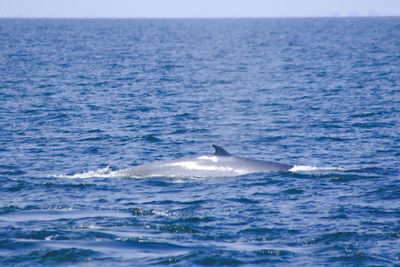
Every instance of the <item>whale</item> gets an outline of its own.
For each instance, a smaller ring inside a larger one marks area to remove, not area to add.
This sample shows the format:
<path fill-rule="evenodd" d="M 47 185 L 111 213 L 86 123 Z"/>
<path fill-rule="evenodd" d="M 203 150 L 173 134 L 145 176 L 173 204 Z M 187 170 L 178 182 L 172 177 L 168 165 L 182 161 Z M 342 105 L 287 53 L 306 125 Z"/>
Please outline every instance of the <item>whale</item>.
<path fill-rule="evenodd" d="M 232 177 L 255 173 L 288 171 L 294 167 L 294 165 L 287 164 L 276 162 L 245 158 L 232 155 L 223 148 L 216 145 L 212 145 L 215 150 L 214 154 L 192 158 L 185 158 L 144 164 L 135 166 L 118 171 L 118 174 L 124 177 L 138 178 L 159 177 L 183 177 L 196 178 L 219 177 Z"/>

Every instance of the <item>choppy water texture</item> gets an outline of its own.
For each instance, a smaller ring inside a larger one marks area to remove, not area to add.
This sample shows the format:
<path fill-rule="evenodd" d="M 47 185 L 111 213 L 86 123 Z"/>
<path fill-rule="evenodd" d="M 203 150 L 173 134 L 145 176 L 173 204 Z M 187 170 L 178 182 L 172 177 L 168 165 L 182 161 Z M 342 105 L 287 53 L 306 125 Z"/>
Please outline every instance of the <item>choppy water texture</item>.
<path fill-rule="evenodd" d="M 400 187 L 399 183 L 400 133 L 400 18 L 342 18 L 334 19 L 118 20 L 54 20 L 0 19 L 0 266 L 64 265 L 105 266 L 120 265 L 307 265 L 330 266 L 400 265 Z M 212 154 L 211 144 L 221 145 L 235 155 L 307 166 L 306 170 L 254 174 L 238 177 L 190 179 L 184 177 L 172 178 L 127 179 L 111 175 L 114 171 L 141 163 Z"/>

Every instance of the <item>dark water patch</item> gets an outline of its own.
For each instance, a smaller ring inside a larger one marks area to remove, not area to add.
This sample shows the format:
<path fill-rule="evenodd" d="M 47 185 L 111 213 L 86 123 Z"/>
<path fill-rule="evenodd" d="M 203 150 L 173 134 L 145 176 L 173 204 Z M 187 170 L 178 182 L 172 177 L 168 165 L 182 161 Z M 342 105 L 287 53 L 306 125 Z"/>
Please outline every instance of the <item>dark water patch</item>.
<path fill-rule="evenodd" d="M 264 181 L 262 180 L 257 179 L 257 180 L 252 182 L 249 184 L 247 185 L 252 186 L 257 186 L 266 187 L 274 185 L 282 183 L 280 182 L 282 181 L 271 179 L 265 179 Z M 260 193 L 259 191 L 258 193 Z M 268 193 L 267 191 L 266 193 Z"/>
<path fill-rule="evenodd" d="M 212 222 L 217 220 L 217 218 L 209 216 L 204 216 L 206 217 L 187 217 L 177 220 L 179 222 L 192 224 L 205 223 Z"/>
<path fill-rule="evenodd" d="M 298 234 L 299 234 L 299 231 L 295 229 L 273 228 L 247 228 L 243 230 L 241 230 L 236 234 L 239 236 L 244 237 L 247 239 L 262 241 L 268 241 L 287 238 L 292 238 Z"/>
<path fill-rule="evenodd" d="M 343 138 L 339 137 L 325 136 L 321 137 L 315 137 L 316 141 L 321 142 L 341 142 L 355 140 L 353 139 Z"/>
<path fill-rule="evenodd" d="M 136 107 L 132 107 L 128 109 L 127 108 L 127 112 L 138 113 L 144 113 L 149 112 L 155 109 L 156 108 L 150 105 L 148 106 L 140 106 L 140 105 Z"/>
<path fill-rule="evenodd" d="M 73 189 L 87 189 L 99 187 L 96 184 L 92 183 L 79 183 L 79 181 L 77 181 L 74 183 L 64 183 L 54 182 L 48 181 L 50 182 L 45 182 L 44 185 L 46 187 L 52 188 L 53 187 L 58 187 L 62 189 L 66 189 L 67 190 L 72 188 Z"/>
<path fill-rule="evenodd" d="M 131 215 L 138 216 L 153 216 L 157 214 L 154 210 L 145 210 L 138 208 L 134 208 L 127 210 L 129 211 L 133 214 Z"/>
<path fill-rule="evenodd" d="M 200 231 L 194 228 L 187 225 L 173 224 L 165 224 L 167 225 L 158 226 L 154 228 L 163 232 L 168 231 L 166 232 L 175 233 L 199 233 Z"/>
<path fill-rule="evenodd" d="M 85 154 L 96 154 L 100 153 L 100 148 L 95 146 L 89 146 L 91 147 L 87 147 L 83 152 Z"/>
<path fill-rule="evenodd" d="M 86 132 L 90 134 L 93 133 L 104 133 L 104 131 L 100 129 L 90 129 Z"/>
<path fill-rule="evenodd" d="M 342 124 L 342 122 L 335 123 L 331 123 L 323 122 L 325 123 L 320 124 L 322 123 L 316 124 L 311 124 L 310 127 L 314 128 L 331 129 L 340 129 L 344 128 L 344 126 L 340 124 Z"/>
<path fill-rule="evenodd" d="M 11 181 L 6 182 L 2 185 L 1 190 L 3 190 L 11 192 L 17 192 L 22 190 L 29 189 L 32 185 L 29 183 L 24 182 L 26 181 L 21 181 L 13 180 L 15 181 L 9 180 Z M 13 172 L 12 173 L 8 173 L 8 175 L 15 175 L 20 173 Z"/>
<path fill-rule="evenodd" d="M 241 198 L 228 199 L 228 200 L 236 202 L 243 204 L 256 204 L 260 202 L 257 200 L 246 198 L 243 197 Z"/>
<path fill-rule="evenodd" d="M 214 251 L 216 252 L 209 251 L 211 252 L 206 252 L 207 256 L 203 255 L 203 257 L 198 257 L 201 259 L 198 259 L 194 260 L 195 263 L 200 265 L 223 266 L 235 266 L 245 263 L 241 260 L 233 258 L 233 254 L 229 254 L 224 256 L 225 253 L 221 251 Z"/>
<path fill-rule="evenodd" d="M 88 142 L 93 141 L 97 141 L 105 139 L 108 139 L 104 137 L 96 136 L 98 137 L 87 137 L 79 140 L 79 141 L 83 142 L 90 141 Z"/>
<path fill-rule="evenodd" d="M 28 210 L 36 210 L 41 208 L 38 206 L 29 205 L 20 207 L 19 206 L 11 205 L 12 206 L 8 206 L 2 207 L 0 209 L 0 214 L 14 212 Z"/>
<path fill-rule="evenodd" d="M 143 137 L 146 141 L 151 142 L 160 142 L 163 140 L 159 138 L 154 135 L 150 134 L 151 135 L 147 135 Z"/>
<path fill-rule="evenodd" d="M 389 122 L 364 122 L 362 123 L 356 123 L 352 124 L 352 127 L 361 128 L 391 128 L 395 126 L 395 123 Z"/>
<path fill-rule="evenodd" d="M 385 113 L 383 112 L 363 112 L 365 113 L 360 113 L 351 115 L 350 117 L 353 118 L 364 118 L 371 117 L 377 115 L 382 115 Z"/>
<path fill-rule="evenodd" d="M 327 217 L 323 217 L 324 219 L 328 220 L 332 220 L 339 219 L 337 220 L 346 219 L 344 220 L 349 219 L 351 212 L 349 212 L 347 208 L 340 207 L 340 208 L 333 210 L 332 210 L 328 213 L 331 215 Z"/>
<path fill-rule="evenodd" d="M 20 264 L 27 261 L 38 264 L 51 265 L 67 264 L 71 264 L 80 262 L 84 262 L 88 263 L 92 261 L 101 257 L 101 254 L 92 250 L 85 249 L 71 248 L 65 249 L 47 249 L 36 251 L 31 252 L 13 257 L 5 263 L 8 264 Z"/>
<path fill-rule="evenodd" d="M 188 132 L 188 130 L 186 129 L 178 129 L 180 130 L 176 130 L 171 134 L 184 134 Z"/>
<path fill-rule="evenodd" d="M 18 176 L 26 174 L 26 172 L 17 167 L 13 168 L 9 168 L 8 170 L 1 170 L 0 168 L 0 175 L 5 176 Z"/>
<path fill-rule="evenodd" d="M 348 174 L 344 175 L 331 175 L 331 181 L 334 182 L 348 182 L 357 180 L 362 179 L 375 179 L 379 178 L 379 176 L 365 175 L 355 175 Z"/>
<path fill-rule="evenodd" d="M 192 205 L 199 206 L 203 204 L 207 203 L 207 200 L 201 199 L 203 200 L 197 200 L 183 201 L 179 202 L 184 205 Z"/>
<path fill-rule="evenodd" d="M 12 205 L 11 206 L 1 207 L 0 210 L 0 214 L 12 212 L 19 210 L 20 210 L 20 208 L 16 206 Z"/>
<path fill-rule="evenodd" d="M 399 200 L 400 198 L 400 186 L 396 184 L 391 184 L 386 186 L 378 188 L 371 192 L 368 192 L 368 194 L 378 195 L 381 199 L 386 200 Z"/>
<path fill-rule="evenodd" d="M 375 216 L 377 216 L 381 218 L 389 217 L 400 216 L 400 210 L 389 208 L 382 208 L 370 207 L 366 206 L 368 207 L 360 207 L 360 211 L 369 213 Z"/>
<path fill-rule="evenodd" d="M 290 194 L 290 195 L 293 194 L 303 194 L 304 192 L 304 190 L 297 188 L 293 188 L 285 190 L 284 189 L 283 193 Z"/>
<path fill-rule="evenodd" d="M 150 178 L 145 181 L 145 184 L 149 186 L 158 187 L 168 187 L 172 185 L 173 184 L 173 180 L 174 179 L 165 177 L 166 178 L 159 177 L 161 178 Z"/>
<path fill-rule="evenodd" d="M 4 237 L 0 239 L 0 248 L 1 250 L 10 251 L 15 251 L 31 249 L 37 248 L 37 244 L 34 242 L 29 241 L 25 240 L 23 241 L 17 240 L 14 238 L 6 238 Z"/>
<path fill-rule="evenodd" d="M 185 112 L 185 113 L 176 114 L 174 117 L 179 120 L 198 120 L 199 118 L 194 114 L 189 113 Z"/>
<path fill-rule="evenodd" d="M 266 137 L 262 137 L 260 140 L 260 142 L 274 142 L 286 139 L 288 137 L 282 136 L 264 136 Z"/>

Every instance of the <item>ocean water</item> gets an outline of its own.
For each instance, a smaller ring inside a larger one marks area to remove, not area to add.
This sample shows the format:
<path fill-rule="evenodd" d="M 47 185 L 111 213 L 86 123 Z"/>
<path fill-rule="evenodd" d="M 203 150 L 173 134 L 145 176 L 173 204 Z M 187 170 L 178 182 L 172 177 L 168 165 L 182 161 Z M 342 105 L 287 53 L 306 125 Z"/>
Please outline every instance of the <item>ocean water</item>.
<path fill-rule="evenodd" d="M 143 20 L 14 19 L 0 19 L 0 266 L 72 265 L 77 266 L 139 266 L 148 265 L 197 266 L 201 265 L 222 266 L 400 266 L 400 17 L 386 18 L 244 19 L 147 19 Z M 133 179 L 112 175 L 115 171 L 142 163 L 213 154 L 212 144 L 220 145 L 233 154 L 250 158 L 276 161 L 301 166 L 292 171 L 250 174 L 236 177 L 214 178 L 164 177 Z"/>

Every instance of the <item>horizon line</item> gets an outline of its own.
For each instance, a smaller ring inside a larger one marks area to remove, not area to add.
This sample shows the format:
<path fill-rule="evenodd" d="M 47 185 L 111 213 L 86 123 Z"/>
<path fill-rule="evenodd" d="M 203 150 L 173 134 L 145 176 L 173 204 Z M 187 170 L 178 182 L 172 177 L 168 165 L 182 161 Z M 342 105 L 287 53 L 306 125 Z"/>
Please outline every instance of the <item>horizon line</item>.
<path fill-rule="evenodd" d="M 44 17 L 36 16 L 0 16 L 0 19 L 268 19 L 291 18 L 375 18 L 396 17 L 400 17 L 400 15 L 355 15 L 357 16 L 352 15 L 346 16 L 327 15 L 325 16 L 264 16 L 231 16 L 225 16 L 195 17 L 156 17 L 158 16 L 152 17 L 115 17 L 101 16 L 97 17 L 93 16 L 83 17 L 68 16 L 62 17 L 42 16 Z"/>

